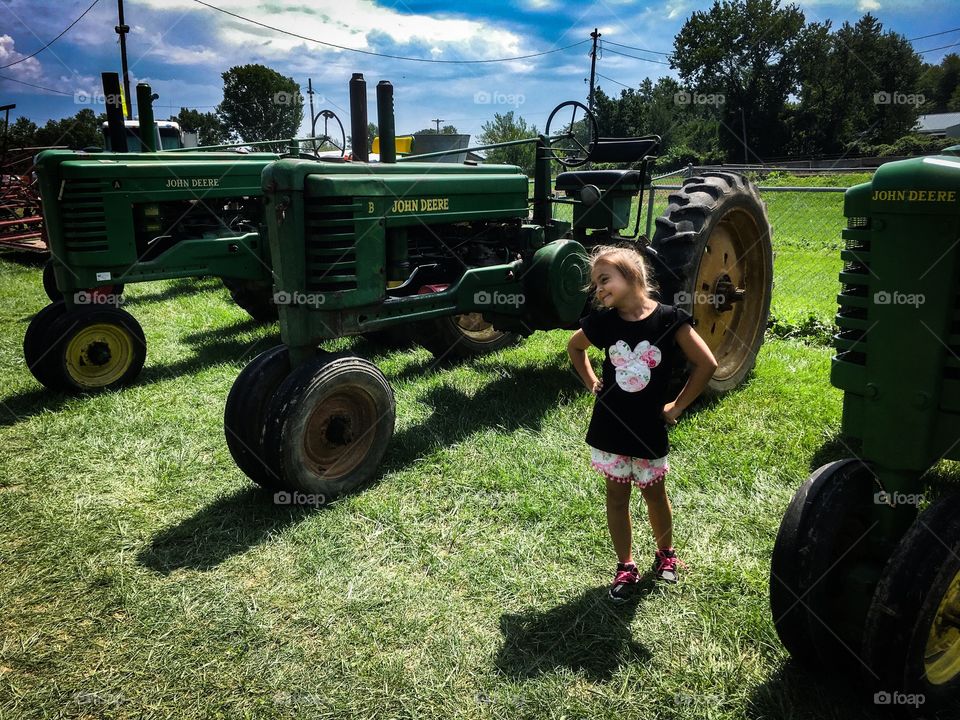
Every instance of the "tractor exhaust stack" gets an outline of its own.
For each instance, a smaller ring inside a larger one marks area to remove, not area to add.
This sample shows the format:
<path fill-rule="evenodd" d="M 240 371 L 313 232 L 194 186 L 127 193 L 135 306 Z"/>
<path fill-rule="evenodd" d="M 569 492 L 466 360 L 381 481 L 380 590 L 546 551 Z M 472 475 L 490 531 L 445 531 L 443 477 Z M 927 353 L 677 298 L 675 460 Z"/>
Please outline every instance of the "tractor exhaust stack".
<path fill-rule="evenodd" d="M 354 73 L 349 83 L 350 99 L 352 156 L 354 161 L 368 162 L 369 156 L 367 141 L 368 124 L 367 105 L 366 84 L 362 73 Z"/>

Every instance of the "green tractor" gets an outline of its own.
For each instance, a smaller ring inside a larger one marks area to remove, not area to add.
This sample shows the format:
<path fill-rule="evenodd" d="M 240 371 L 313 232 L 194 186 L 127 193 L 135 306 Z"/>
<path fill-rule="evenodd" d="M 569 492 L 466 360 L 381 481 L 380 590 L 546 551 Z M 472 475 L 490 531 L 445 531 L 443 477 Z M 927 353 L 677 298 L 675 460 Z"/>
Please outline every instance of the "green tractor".
<path fill-rule="evenodd" d="M 151 88 L 143 82 L 136 87 L 140 121 L 124 123 L 119 107 L 108 102 L 107 134 L 114 152 L 44 151 L 36 160 L 51 258 L 44 270 L 44 287 L 52 302 L 32 319 L 25 334 L 23 347 L 26 366 L 43 386 L 63 392 L 90 392 L 119 387 L 135 380 L 146 359 L 147 346 L 143 331 L 134 316 L 120 306 L 125 285 L 165 279 L 213 276 L 221 278 L 235 302 L 257 320 L 268 322 L 277 320 L 269 248 L 264 234 L 261 180 L 262 169 L 282 156 L 271 152 L 228 151 L 228 146 L 162 151 L 163 129 L 140 136 L 140 127 L 154 127 Z M 520 340 L 516 334 L 494 329 L 477 314 L 464 314 L 369 334 L 379 342 L 397 342 L 407 336 L 434 350 L 454 338 L 459 340 L 450 356 L 461 358 L 497 350 Z M 334 112 L 322 109 L 315 117 L 324 119 L 322 136 L 288 141 L 290 157 L 317 157 L 327 143 L 340 151 L 323 154 L 327 163 L 341 162 L 345 145 L 344 128 Z M 119 80 L 116 74 L 104 73 L 105 97 L 119 98 Z M 301 145 L 313 145 L 315 154 L 303 154 Z M 130 144 L 146 152 L 126 152 Z"/>
<path fill-rule="evenodd" d="M 587 250 L 598 244 L 628 243 L 642 250 L 653 265 L 664 302 L 687 308 L 720 363 L 710 389 L 720 393 L 740 384 L 752 368 L 767 324 L 772 282 L 772 255 L 769 223 L 755 186 L 739 175 L 719 172 L 688 179 L 673 195 L 651 243 L 637 233 L 640 218 L 631 224 L 631 205 L 648 187 L 657 136 L 621 139 L 599 138 L 594 116 L 578 101 L 559 105 L 548 118 L 545 134 L 536 138 L 536 165 L 532 198 L 527 177 L 518 167 L 503 165 L 454 165 L 382 154 L 378 164 L 365 163 L 365 147 L 354 147 L 354 163 L 281 158 L 263 170 L 263 204 L 283 344 L 258 355 L 238 376 L 227 398 L 224 421 L 226 440 L 235 462 L 255 482 L 278 491 L 307 493 L 328 499 L 361 486 L 374 477 L 394 430 L 395 401 L 388 381 L 373 363 L 352 353 L 323 351 L 321 343 L 339 337 L 429 321 L 451 329 L 454 317 L 477 317 L 496 331 L 525 336 L 537 330 L 574 329 L 588 308 Z M 393 148 L 393 87 L 384 80 L 377 87 L 381 147 Z M 361 74 L 351 81 L 352 138 L 364 138 L 367 124 L 365 87 Z M 640 163 L 636 170 L 567 170 L 552 178 L 551 162 L 573 169 L 587 162 Z M 435 354 L 454 353 L 464 333 L 450 332 L 433 338 Z M 571 223 L 552 216 L 557 204 L 572 205 Z M 633 236 L 620 234 L 633 223 Z"/>
<path fill-rule="evenodd" d="M 960 679 L 960 494 L 945 493 L 928 503 L 928 471 L 942 459 L 960 459 L 960 207 L 960 158 L 947 150 L 943 155 L 885 163 L 870 181 L 847 190 L 845 243 L 830 382 L 844 392 L 841 443 L 853 457 L 820 466 L 796 493 L 783 518 L 771 561 L 770 600 L 775 627 L 785 647 L 798 662 L 834 677 L 864 680 L 876 703 L 908 710 L 956 701 Z"/>

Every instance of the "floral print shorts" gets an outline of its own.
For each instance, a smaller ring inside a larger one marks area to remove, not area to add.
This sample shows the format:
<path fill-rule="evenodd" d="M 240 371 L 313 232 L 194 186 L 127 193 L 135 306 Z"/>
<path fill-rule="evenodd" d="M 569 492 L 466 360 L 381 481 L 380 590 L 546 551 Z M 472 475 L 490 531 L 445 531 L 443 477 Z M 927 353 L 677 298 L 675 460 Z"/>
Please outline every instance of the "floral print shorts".
<path fill-rule="evenodd" d="M 666 456 L 654 459 L 638 458 L 607 452 L 591 447 L 591 466 L 607 478 L 623 483 L 632 482 L 639 488 L 645 488 L 657 482 L 661 482 L 670 468 Z"/>

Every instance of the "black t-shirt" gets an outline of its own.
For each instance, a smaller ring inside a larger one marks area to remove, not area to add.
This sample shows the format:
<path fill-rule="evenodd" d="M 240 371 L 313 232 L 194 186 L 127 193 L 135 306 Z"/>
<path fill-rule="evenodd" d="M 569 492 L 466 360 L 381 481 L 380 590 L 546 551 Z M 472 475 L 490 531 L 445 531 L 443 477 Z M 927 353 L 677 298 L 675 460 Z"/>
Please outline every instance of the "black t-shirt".
<path fill-rule="evenodd" d="M 659 303 L 657 307 L 647 318 L 635 321 L 623 320 L 616 308 L 597 310 L 580 319 L 580 325 L 591 344 L 606 350 L 602 373 L 603 388 L 596 398 L 586 438 L 587 444 L 600 450 L 641 458 L 658 458 L 667 455 L 669 448 L 666 422 L 662 416 L 663 406 L 668 402 L 667 393 L 674 364 L 685 361 L 683 354 L 675 341 L 676 330 L 685 322 L 692 323 L 692 315 L 680 308 Z"/>

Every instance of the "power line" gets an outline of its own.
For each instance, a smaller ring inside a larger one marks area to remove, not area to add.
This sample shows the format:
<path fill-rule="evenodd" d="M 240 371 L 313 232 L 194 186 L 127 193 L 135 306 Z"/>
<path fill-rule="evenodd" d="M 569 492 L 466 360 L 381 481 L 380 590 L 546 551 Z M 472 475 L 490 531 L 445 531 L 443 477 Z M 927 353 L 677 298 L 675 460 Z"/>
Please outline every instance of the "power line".
<path fill-rule="evenodd" d="M 66 92 L 27 82 L 6 76 L 0 75 L 0 80 L 4 80 L 32 87 L 54 93 L 72 97 L 73 93 Z"/>
<path fill-rule="evenodd" d="M 960 28 L 956 28 L 954 29 L 948 30 L 908 39 L 907 42 L 912 42 L 916 40 L 947 34 L 953 32 L 960 31 Z"/>
<path fill-rule="evenodd" d="M 665 56 L 669 56 L 671 53 L 662 52 L 628 45 L 622 44 L 607 40 L 604 44 L 608 44 L 633 50 L 645 52 L 652 53 Z"/>
<path fill-rule="evenodd" d="M 916 53 L 921 55 L 924 54 L 960 45 L 960 42 L 959 42 L 948 45 L 921 51 L 915 51 Z"/>
<path fill-rule="evenodd" d="M 647 62 L 670 66 L 670 63 L 665 62 L 658 60 L 644 58 L 636 56 L 610 49 L 605 47 L 604 50 L 611 53 L 618 55 L 624 56 L 630 58 Z"/>
<path fill-rule="evenodd" d="M 526 55 L 504 58 L 477 60 L 443 60 L 409 57 L 387 54 L 347 47 L 309 37 L 278 28 L 215 6 L 201 0 L 193 0 L 198 4 L 227 15 L 264 28 L 286 35 L 311 42 L 342 50 L 391 59 L 440 64 L 477 64 L 513 61 L 532 58 L 563 51 L 590 42 L 590 40 L 585 40 L 562 47 L 546 51 Z"/>
<path fill-rule="evenodd" d="M 632 86 L 623 83 L 619 81 L 604 75 L 600 73 L 596 73 L 598 77 L 600 77 L 629 89 L 633 89 Z"/>
<path fill-rule="evenodd" d="M 5 69 L 23 62 L 36 56 L 51 46 L 78 23 L 100 0 L 93 0 L 93 2 L 88 6 L 84 12 L 71 23 L 59 34 L 45 45 L 33 53 L 17 60 L 6 65 L 0 66 L 0 69 Z"/>

